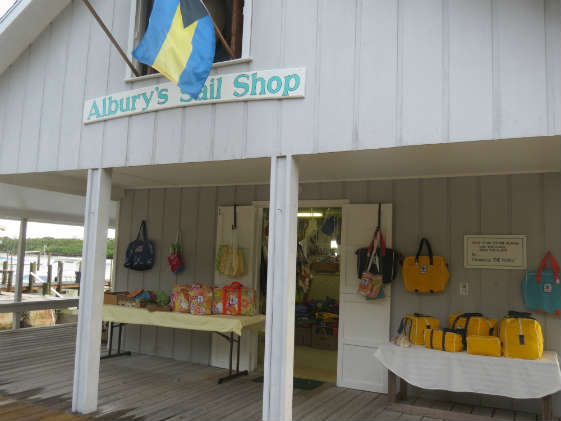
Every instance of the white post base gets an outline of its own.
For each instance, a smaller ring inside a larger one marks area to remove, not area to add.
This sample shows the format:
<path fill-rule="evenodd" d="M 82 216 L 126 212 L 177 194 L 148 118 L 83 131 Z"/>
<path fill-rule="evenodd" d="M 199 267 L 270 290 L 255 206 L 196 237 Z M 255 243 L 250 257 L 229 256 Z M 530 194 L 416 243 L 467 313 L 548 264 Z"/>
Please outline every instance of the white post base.
<path fill-rule="evenodd" d="M 263 405 L 263 421 L 292 421 L 292 415 L 295 301 L 297 236 L 298 184 L 299 178 L 297 164 L 292 156 L 278 156 L 272 158 L 270 190 L 269 229 L 266 330 Z"/>
<path fill-rule="evenodd" d="M 102 311 L 105 275 L 105 265 L 107 246 L 107 233 L 109 217 L 109 208 L 111 189 L 111 170 L 101 169 L 88 169 L 83 251 L 83 257 L 76 346 L 72 407 L 73 411 L 85 414 L 93 412 L 97 409 L 99 375 Z"/>

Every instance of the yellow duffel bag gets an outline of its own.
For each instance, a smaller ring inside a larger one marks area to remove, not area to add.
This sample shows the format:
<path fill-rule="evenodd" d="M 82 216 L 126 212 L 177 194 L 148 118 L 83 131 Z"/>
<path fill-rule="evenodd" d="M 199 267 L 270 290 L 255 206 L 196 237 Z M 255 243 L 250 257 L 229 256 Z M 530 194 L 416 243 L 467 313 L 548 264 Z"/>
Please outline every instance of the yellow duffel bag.
<path fill-rule="evenodd" d="M 422 238 L 416 256 L 409 256 L 405 258 L 402 268 L 402 276 L 406 289 L 411 292 L 426 293 L 433 293 L 443 291 L 447 284 L 449 277 L 449 273 L 446 261 L 442 256 L 434 256 L 430 244 L 427 239 Z M 429 256 L 420 256 L 424 244 L 428 247 Z"/>
<path fill-rule="evenodd" d="M 543 336 L 541 326 L 537 320 L 532 317 L 530 313 L 524 313 L 509 311 L 508 315 L 503 318 L 500 323 L 499 335 L 503 350 L 503 355 L 510 358 L 533 359 L 540 359 L 543 354 Z"/>
<path fill-rule="evenodd" d="M 464 346 L 462 340 L 462 335 L 454 330 L 445 328 L 446 329 L 426 329 L 424 332 L 425 347 L 431 349 L 432 349 L 450 352 L 460 352 L 464 350 Z"/>
<path fill-rule="evenodd" d="M 462 329 L 466 330 L 466 335 L 469 336 L 473 335 L 482 336 L 498 336 L 497 321 L 498 320 L 485 318 L 481 313 L 456 313 L 450 315 L 448 319 L 448 327 L 451 329 Z"/>
<path fill-rule="evenodd" d="M 433 317 L 417 313 L 405 315 L 402 319 L 398 331 L 399 334 L 405 334 L 411 343 L 417 345 L 424 345 L 424 333 L 425 329 L 438 329 L 440 325 L 440 321 Z"/>
<path fill-rule="evenodd" d="M 467 337 L 467 351 L 469 354 L 499 357 L 501 356 L 501 343 L 499 338 L 495 336 L 483 336 L 473 335 Z"/>

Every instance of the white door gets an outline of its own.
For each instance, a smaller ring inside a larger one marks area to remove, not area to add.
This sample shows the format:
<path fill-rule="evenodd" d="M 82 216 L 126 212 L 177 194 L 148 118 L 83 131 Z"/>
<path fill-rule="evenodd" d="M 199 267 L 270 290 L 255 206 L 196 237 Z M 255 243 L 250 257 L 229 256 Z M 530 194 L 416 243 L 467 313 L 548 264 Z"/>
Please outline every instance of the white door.
<path fill-rule="evenodd" d="M 246 271 L 245 275 L 235 279 L 227 277 L 215 270 L 214 282 L 215 286 L 229 285 L 234 281 L 238 281 L 244 286 L 258 290 L 259 284 L 259 272 L 260 256 L 257 254 L 262 221 L 258 216 L 262 214 L 262 210 L 258 210 L 252 206 L 237 206 L 236 211 L 238 245 L 243 251 Z M 247 329 L 243 333 L 241 345 L 240 360 L 240 370 L 254 370 L 257 364 L 257 334 Z M 234 207 L 230 206 L 218 207 L 216 250 L 223 244 L 230 244 L 232 237 L 232 226 L 234 222 Z M 211 365 L 223 368 L 228 368 L 229 358 L 229 343 L 217 334 L 212 334 Z M 234 346 L 233 366 L 235 369 L 235 364 L 238 346 Z"/>
<path fill-rule="evenodd" d="M 338 365 L 337 386 L 381 393 L 387 393 L 387 371 L 373 356 L 378 346 L 388 342 L 390 337 L 390 315 L 391 291 L 390 284 L 385 285 L 385 299 L 369 301 L 357 293 L 359 281 L 357 273 L 357 264 L 355 252 L 359 248 L 368 246 L 377 224 L 378 214 L 378 205 L 374 204 L 343 205 L 341 272 L 340 307 L 338 353 Z M 388 247 L 392 246 L 392 204 L 382 204 L 382 230 Z"/>

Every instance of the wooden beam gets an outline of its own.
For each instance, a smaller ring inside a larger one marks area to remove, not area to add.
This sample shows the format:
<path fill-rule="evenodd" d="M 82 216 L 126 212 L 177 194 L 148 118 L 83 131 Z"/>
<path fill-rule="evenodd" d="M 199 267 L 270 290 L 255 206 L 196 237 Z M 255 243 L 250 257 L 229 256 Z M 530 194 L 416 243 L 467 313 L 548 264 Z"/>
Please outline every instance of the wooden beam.
<path fill-rule="evenodd" d="M 263 401 L 262 420 L 267 421 L 292 421 L 294 338 L 297 228 L 298 188 L 299 177 L 297 164 L 293 156 L 276 156 L 271 159 L 271 175 L 269 221 L 269 254 L 267 278 L 267 301 Z"/>
<path fill-rule="evenodd" d="M 140 76 L 140 74 L 128 57 L 124 52 L 114 37 L 95 10 L 88 0 L 82 0 L 90 12 L 96 20 L 100 26 L 117 50 L 123 59 L 129 67 L 135 76 Z"/>
<path fill-rule="evenodd" d="M 16 312 L 20 313 L 29 311 L 51 309 L 77 307 L 79 303 L 79 298 L 54 298 L 50 299 L 46 299 L 31 301 L 25 301 L 17 303 L 14 302 L 10 303 L 4 303 L 0 304 L 0 313 L 9 313 Z"/>
<path fill-rule="evenodd" d="M 72 411 L 86 414 L 97 410 L 98 401 L 100 351 L 105 265 L 107 246 L 107 232 L 109 220 L 109 210 L 111 190 L 111 169 L 88 169 L 83 250 L 82 253 L 83 259 L 81 289 L 79 304 L 78 321 L 74 373 L 72 404 Z"/>
<path fill-rule="evenodd" d="M 20 228 L 18 244 L 17 267 L 16 281 L 15 285 L 14 294 L 14 302 L 18 303 L 22 301 L 23 283 L 23 279 L 25 259 L 26 240 L 27 218 L 20 218 Z M 21 314 L 16 312 L 13 316 L 13 329 L 18 329 L 20 326 Z"/>
<path fill-rule="evenodd" d="M 243 0 L 232 0 L 232 14 L 231 37 L 231 47 L 236 57 L 241 57 L 241 46 L 243 30 L 243 15 L 242 11 L 243 5 Z"/>

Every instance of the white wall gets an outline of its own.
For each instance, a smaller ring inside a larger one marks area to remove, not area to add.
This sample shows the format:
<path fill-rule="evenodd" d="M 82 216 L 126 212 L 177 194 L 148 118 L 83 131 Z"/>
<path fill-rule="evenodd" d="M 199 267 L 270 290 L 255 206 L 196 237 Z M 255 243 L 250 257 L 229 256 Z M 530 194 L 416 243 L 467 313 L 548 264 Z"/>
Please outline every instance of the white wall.
<path fill-rule="evenodd" d="M 299 66 L 307 67 L 307 97 L 301 100 L 219 104 L 162 111 L 83 126 L 81 122 L 84 99 L 158 83 L 155 79 L 132 83 L 124 83 L 125 65 L 80 0 L 74 0 L 0 77 L 0 173 L 8 173 L 227 159 L 266 156 L 279 152 L 295 154 L 469 140 L 554 135 L 560 133 L 561 101 L 561 25 L 559 0 L 509 0 L 317 0 L 253 1 L 251 48 L 252 63 L 215 69 L 216 73 Z M 93 5 L 121 44 L 127 46 L 130 0 L 93 0 Z"/>

